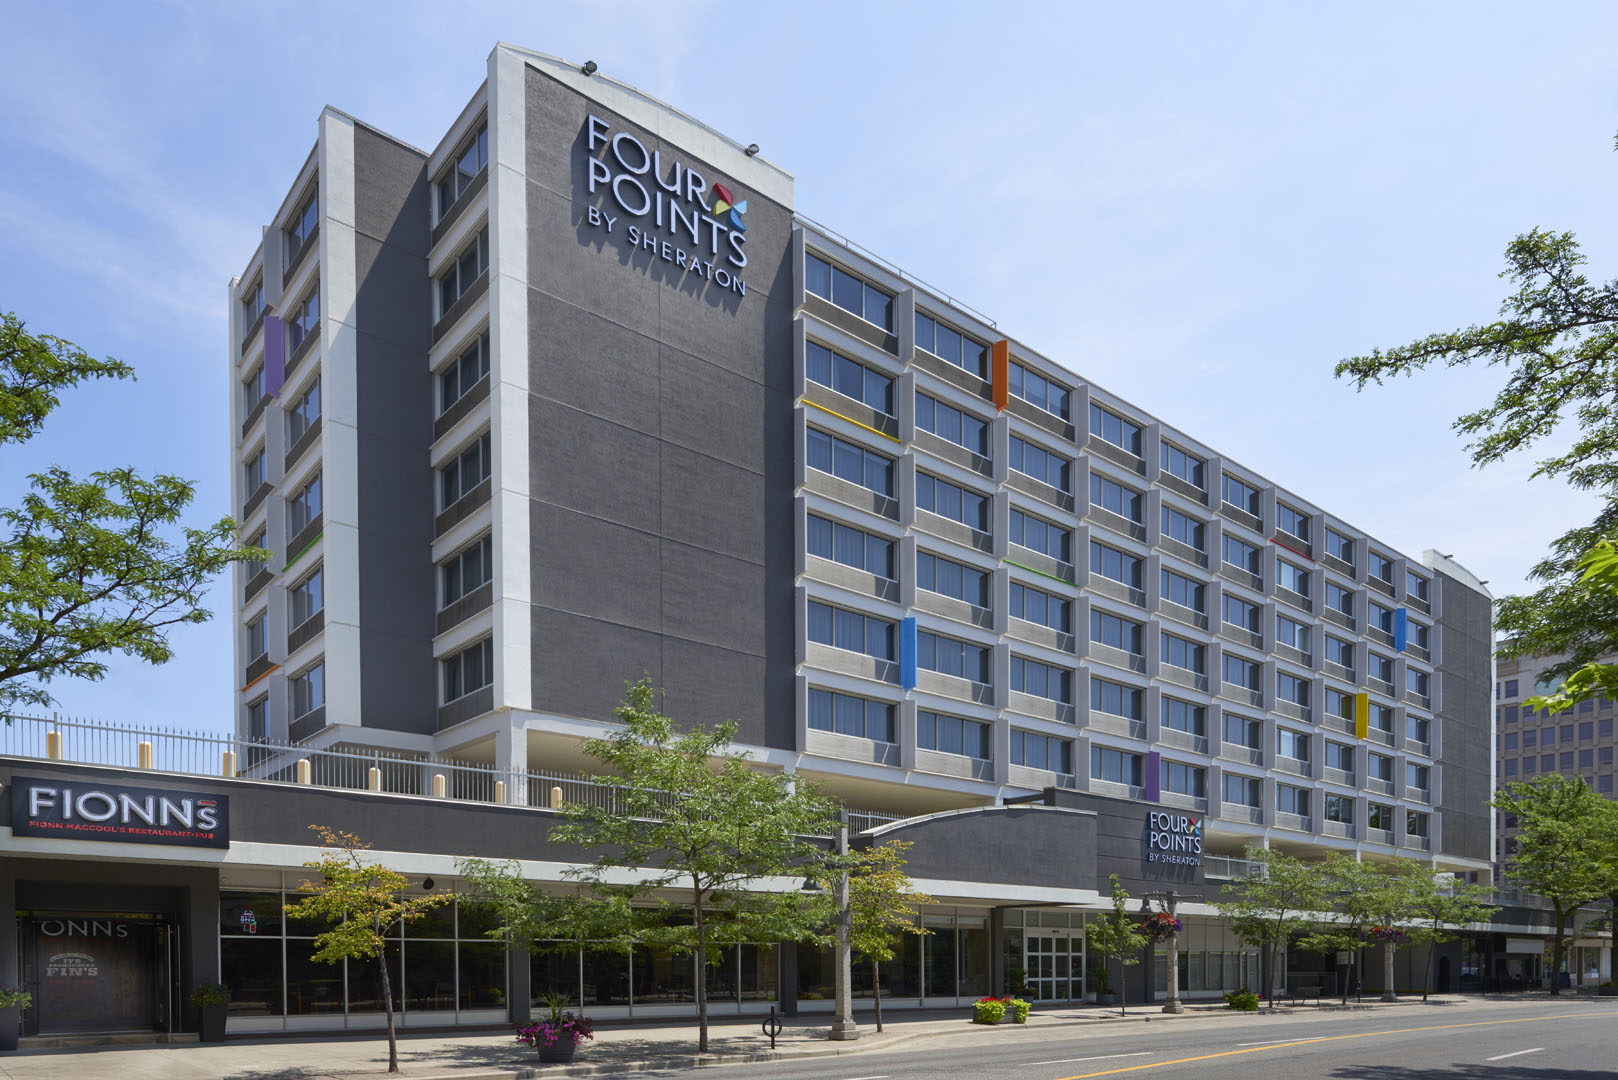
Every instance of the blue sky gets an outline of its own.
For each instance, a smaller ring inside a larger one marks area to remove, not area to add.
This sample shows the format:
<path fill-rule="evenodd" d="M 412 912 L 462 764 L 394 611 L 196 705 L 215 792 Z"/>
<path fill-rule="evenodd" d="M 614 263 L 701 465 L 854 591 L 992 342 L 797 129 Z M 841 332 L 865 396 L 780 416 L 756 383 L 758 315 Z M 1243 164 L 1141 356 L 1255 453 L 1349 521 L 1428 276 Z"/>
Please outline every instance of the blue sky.
<path fill-rule="evenodd" d="M 0 500 L 14 501 L 25 473 L 55 462 L 79 471 L 125 463 L 196 480 L 198 521 L 228 513 L 226 283 L 242 267 L 313 143 L 318 112 L 328 103 L 420 147 L 432 147 L 476 88 L 496 40 L 585 61 L 706 121 L 796 174 L 797 208 L 986 313 L 1011 335 L 1406 552 L 1449 551 L 1501 593 L 1515 591 L 1549 539 L 1592 511 L 1590 499 L 1528 477 L 1528 461 L 1473 471 L 1449 421 L 1491 398 L 1497 375 L 1455 370 L 1361 395 L 1330 377 L 1338 358 L 1491 317 L 1505 291 L 1497 276 L 1508 239 L 1535 226 L 1577 231 L 1599 279 L 1618 275 L 1614 134 L 1618 127 L 1618 7 L 1610 4 L 1047 4 L 968 4 L 510 3 L 25 4 L 0 2 L 0 157 L 0 308 L 138 368 L 139 382 L 77 390 L 34 444 L 4 452 Z M 105 683 L 53 685 L 64 713 L 223 730 L 230 726 L 232 666 L 226 589 L 212 594 L 219 619 L 174 633 L 177 658 L 162 669 L 116 660 Z"/>

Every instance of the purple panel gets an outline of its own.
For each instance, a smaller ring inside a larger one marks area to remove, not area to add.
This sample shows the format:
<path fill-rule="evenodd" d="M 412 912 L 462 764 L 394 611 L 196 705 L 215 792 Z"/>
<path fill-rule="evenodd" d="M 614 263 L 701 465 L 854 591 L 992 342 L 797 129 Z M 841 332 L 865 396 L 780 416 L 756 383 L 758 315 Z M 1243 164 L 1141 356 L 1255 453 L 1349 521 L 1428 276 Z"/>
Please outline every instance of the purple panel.
<path fill-rule="evenodd" d="M 1146 755 L 1145 768 L 1145 778 L 1146 800 L 1159 803 L 1161 795 L 1161 754 L 1156 751 L 1151 751 Z"/>
<path fill-rule="evenodd" d="M 262 331 L 265 352 L 264 367 L 266 393 L 272 397 L 278 397 L 284 383 L 285 361 L 286 357 L 284 324 L 277 316 L 266 315 L 263 321 Z"/>

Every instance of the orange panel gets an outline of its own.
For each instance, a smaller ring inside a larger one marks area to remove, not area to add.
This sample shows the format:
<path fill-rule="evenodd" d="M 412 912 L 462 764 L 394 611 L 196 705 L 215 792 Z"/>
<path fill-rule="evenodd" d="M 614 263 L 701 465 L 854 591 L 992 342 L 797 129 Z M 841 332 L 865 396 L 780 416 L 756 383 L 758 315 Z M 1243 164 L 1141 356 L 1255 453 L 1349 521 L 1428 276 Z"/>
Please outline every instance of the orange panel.
<path fill-rule="evenodd" d="M 992 344 L 992 400 L 998 410 L 1005 410 L 1009 400 L 1009 340 L 1001 339 Z"/>

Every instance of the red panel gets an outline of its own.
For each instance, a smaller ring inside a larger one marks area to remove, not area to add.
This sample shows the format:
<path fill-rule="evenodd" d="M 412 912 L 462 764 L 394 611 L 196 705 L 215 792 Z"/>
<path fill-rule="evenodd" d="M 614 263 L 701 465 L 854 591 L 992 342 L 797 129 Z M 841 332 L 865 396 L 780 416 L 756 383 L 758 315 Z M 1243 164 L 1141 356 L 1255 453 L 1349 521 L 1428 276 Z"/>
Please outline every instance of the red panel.
<path fill-rule="evenodd" d="M 998 410 L 1005 410 L 1009 400 L 1009 340 L 1001 339 L 992 344 L 992 400 Z"/>

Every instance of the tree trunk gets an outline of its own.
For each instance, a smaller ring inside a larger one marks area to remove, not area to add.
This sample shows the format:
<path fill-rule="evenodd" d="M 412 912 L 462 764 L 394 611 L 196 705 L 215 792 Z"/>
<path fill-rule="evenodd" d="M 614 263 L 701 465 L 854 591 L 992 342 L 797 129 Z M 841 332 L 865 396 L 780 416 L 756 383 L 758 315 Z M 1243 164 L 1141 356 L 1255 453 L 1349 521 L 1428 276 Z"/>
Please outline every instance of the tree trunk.
<path fill-rule="evenodd" d="M 1127 977 L 1126 968 L 1123 959 L 1119 958 L 1120 970 L 1120 985 L 1119 990 L 1120 1014 L 1122 1016 L 1127 1014 Z"/>
<path fill-rule="evenodd" d="M 876 1028 L 877 1033 L 883 1032 L 883 1026 L 881 1004 L 880 969 L 880 962 L 873 957 L 873 988 Z"/>
<path fill-rule="evenodd" d="M 1261 954 L 1260 993 L 1267 999 L 1269 1008 L 1272 1012 L 1275 1007 L 1274 980 L 1273 973 L 1274 969 L 1276 948 L 1275 941 L 1267 942 L 1264 950 Z"/>
<path fill-rule="evenodd" d="M 698 941 L 695 976 L 695 989 L 699 1026 L 699 1053 L 707 1053 L 709 1049 L 709 1037 L 706 986 L 706 929 L 700 888 L 694 882 L 693 892 L 695 921 Z"/>
<path fill-rule="evenodd" d="M 387 963 L 387 950 L 385 944 L 379 956 L 380 968 L 380 983 L 386 1018 L 386 1028 L 389 1056 L 388 1073 L 399 1073 L 396 1033 L 391 993 L 391 983 Z"/>
<path fill-rule="evenodd" d="M 1423 1002 L 1428 1001 L 1428 995 L 1432 980 L 1438 928 L 1435 924 L 1433 928 L 1434 936 L 1429 941 L 1426 962 L 1422 995 Z"/>
<path fill-rule="evenodd" d="M 1394 985 L 1395 957 L 1395 949 L 1393 940 L 1383 942 L 1383 977 L 1384 985 L 1381 1000 L 1385 1002 L 1392 1002 L 1397 1000 Z"/>
<path fill-rule="evenodd" d="M 1555 934 L 1551 959 L 1550 986 L 1550 994 L 1554 996 L 1560 996 L 1560 971 L 1567 917 L 1559 904 L 1556 908 L 1556 921 Z"/>
<path fill-rule="evenodd" d="M 1344 983 L 1342 988 L 1341 1005 L 1346 1006 L 1350 990 L 1353 985 L 1357 959 L 1359 950 L 1350 948 L 1349 952 L 1350 958 Z"/>

